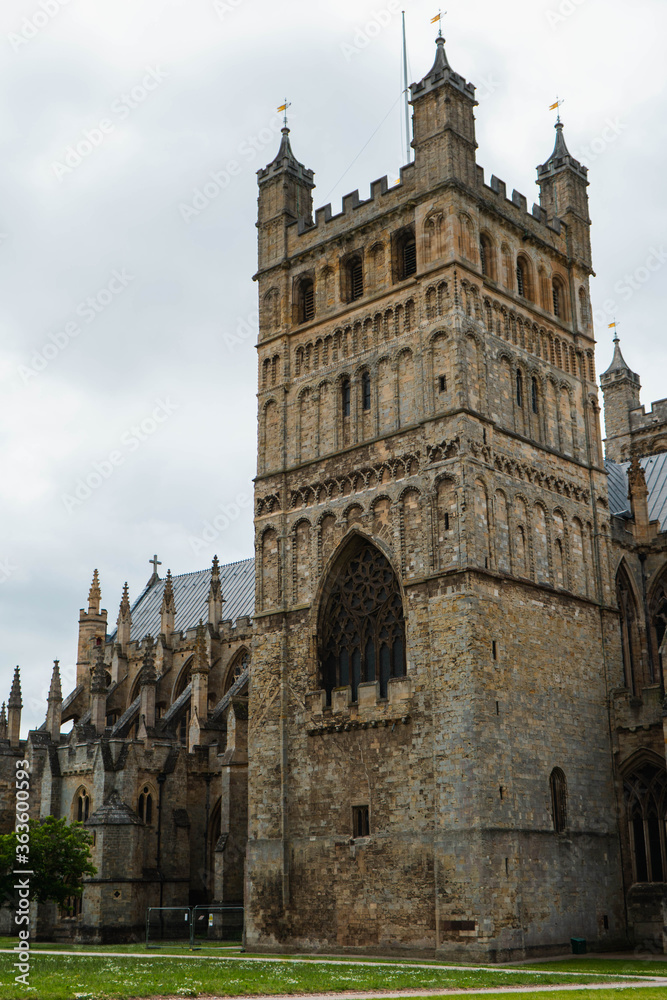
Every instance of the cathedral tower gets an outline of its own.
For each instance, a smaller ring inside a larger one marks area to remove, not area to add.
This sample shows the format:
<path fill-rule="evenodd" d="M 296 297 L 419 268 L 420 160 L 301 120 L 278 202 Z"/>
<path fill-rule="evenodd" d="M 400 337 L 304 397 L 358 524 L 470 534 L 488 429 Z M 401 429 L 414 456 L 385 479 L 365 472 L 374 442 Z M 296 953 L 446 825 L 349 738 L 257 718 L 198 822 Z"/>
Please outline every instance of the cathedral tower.
<path fill-rule="evenodd" d="M 250 695 L 247 938 L 248 947 L 409 948 L 484 958 L 526 954 L 563 946 L 574 933 L 607 943 L 624 935 L 616 840 L 609 819 L 615 810 L 601 634 L 612 626 L 606 486 L 602 464 L 588 283 L 591 272 L 586 170 L 570 157 L 559 125 L 555 152 L 539 173 L 543 202 L 528 211 L 526 198 L 493 176 L 488 184 L 475 160 L 474 87 L 451 69 L 440 38 L 432 70 L 411 89 L 415 158 L 392 188 L 385 177 L 372 183 L 369 198 L 348 194 L 338 215 L 328 205 L 311 215 L 312 172 L 295 159 L 285 129 L 278 158 L 259 175 L 259 418 L 256 494 L 256 615 Z"/>

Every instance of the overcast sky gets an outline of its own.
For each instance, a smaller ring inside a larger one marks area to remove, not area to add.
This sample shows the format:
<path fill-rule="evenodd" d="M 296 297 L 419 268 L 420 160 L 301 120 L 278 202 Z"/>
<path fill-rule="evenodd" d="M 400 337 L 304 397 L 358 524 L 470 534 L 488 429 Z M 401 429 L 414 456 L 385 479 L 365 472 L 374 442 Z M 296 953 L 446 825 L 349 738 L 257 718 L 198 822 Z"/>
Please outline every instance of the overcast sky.
<path fill-rule="evenodd" d="M 61 659 L 64 689 L 74 686 L 78 610 L 85 605 L 93 569 L 99 567 L 103 600 L 113 628 L 125 579 L 134 600 L 148 580 L 153 552 L 176 574 L 206 567 L 215 551 L 224 563 L 253 555 L 251 480 L 255 472 L 256 170 L 274 158 L 280 133 L 276 106 L 289 98 L 294 152 L 316 175 L 315 203 L 339 210 L 341 196 L 356 187 L 365 198 L 372 180 L 385 174 L 394 182 L 404 157 L 401 129 L 400 5 L 406 8 L 411 81 L 422 77 L 433 64 L 436 4 L 430 0 L 298 0 L 3 0 L 0 10 L 0 267 L 2 271 L 0 377 L 2 383 L 0 507 L 0 701 L 8 695 L 14 664 L 21 664 L 24 696 L 23 731 L 43 721 L 52 659 Z M 444 27 L 450 64 L 478 87 L 478 163 L 532 200 L 538 200 L 534 169 L 554 147 L 553 115 L 547 108 L 560 95 L 569 149 L 590 167 L 599 371 L 611 358 L 609 323 L 617 317 L 626 360 L 642 377 L 644 404 L 667 395 L 662 256 L 666 249 L 667 194 L 664 180 L 667 5 L 660 0 L 513 0 L 449 3 Z M 212 543 L 201 536 L 222 505 L 235 517 Z M 88 496 L 80 484 L 93 476 Z"/>

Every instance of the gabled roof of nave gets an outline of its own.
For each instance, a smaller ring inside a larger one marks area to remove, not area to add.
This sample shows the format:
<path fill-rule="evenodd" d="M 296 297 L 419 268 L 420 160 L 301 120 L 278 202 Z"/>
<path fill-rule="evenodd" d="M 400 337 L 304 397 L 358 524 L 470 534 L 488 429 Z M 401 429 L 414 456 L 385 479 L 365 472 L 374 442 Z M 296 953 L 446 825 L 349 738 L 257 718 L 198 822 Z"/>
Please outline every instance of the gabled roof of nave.
<path fill-rule="evenodd" d="M 175 631 L 183 631 L 196 627 L 200 619 L 208 620 L 208 599 L 211 580 L 211 568 L 171 577 L 175 607 Z M 254 558 L 219 566 L 223 600 L 222 619 L 234 621 L 241 617 L 254 615 L 255 583 Z M 162 579 L 148 586 L 132 606 L 131 641 L 141 640 L 148 634 L 155 636 L 160 635 L 160 615 L 166 580 Z M 114 639 L 116 633 L 115 629 L 109 638 Z"/>
<path fill-rule="evenodd" d="M 661 531 L 667 531 L 667 452 L 638 459 L 644 471 L 648 490 L 648 508 L 650 520 L 659 522 Z M 607 460 L 604 464 L 608 474 L 608 489 L 611 514 L 630 516 L 630 507 L 628 483 L 628 470 L 631 462 L 617 463 Z"/>

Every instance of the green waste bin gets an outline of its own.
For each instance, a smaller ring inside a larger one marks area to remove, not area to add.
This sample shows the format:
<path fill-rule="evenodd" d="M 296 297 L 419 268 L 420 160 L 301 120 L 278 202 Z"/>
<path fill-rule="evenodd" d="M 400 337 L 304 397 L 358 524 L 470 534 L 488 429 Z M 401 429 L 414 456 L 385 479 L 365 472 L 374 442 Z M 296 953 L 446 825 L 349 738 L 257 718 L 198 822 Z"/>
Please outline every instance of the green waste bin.
<path fill-rule="evenodd" d="M 572 953 L 576 955 L 581 955 L 586 954 L 586 939 L 582 938 L 574 937 L 571 940 L 571 945 Z"/>

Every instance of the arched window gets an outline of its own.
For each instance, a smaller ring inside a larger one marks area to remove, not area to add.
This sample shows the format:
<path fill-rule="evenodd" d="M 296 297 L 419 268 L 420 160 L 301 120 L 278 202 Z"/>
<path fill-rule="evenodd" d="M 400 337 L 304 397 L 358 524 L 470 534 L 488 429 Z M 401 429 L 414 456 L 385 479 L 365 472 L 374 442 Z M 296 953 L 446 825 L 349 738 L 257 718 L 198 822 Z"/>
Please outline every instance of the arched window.
<path fill-rule="evenodd" d="M 565 287 L 562 281 L 559 277 L 554 277 L 552 284 L 552 292 L 553 312 L 556 317 L 565 320 L 567 316 L 566 296 Z"/>
<path fill-rule="evenodd" d="M 147 825 L 151 825 L 153 820 L 153 797 L 150 788 L 145 785 L 139 796 L 137 812 L 141 821 Z"/>
<path fill-rule="evenodd" d="M 75 806 L 76 822 L 84 823 L 88 820 L 90 813 L 90 798 L 86 788 L 81 788 L 77 793 L 75 800 Z"/>
<path fill-rule="evenodd" d="M 480 244 L 479 248 L 480 254 L 480 259 L 482 274 L 494 280 L 496 279 L 495 256 L 492 242 L 488 234 L 482 233 L 480 237 Z"/>
<path fill-rule="evenodd" d="M 349 417 L 351 410 L 351 387 L 349 378 L 345 378 L 341 384 L 341 399 L 342 413 L 343 417 Z"/>
<path fill-rule="evenodd" d="M 582 327 L 587 327 L 589 322 L 589 309 L 588 298 L 585 290 L 583 287 L 579 289 L 579 298 L 580 322 Z"/>
<path fill-rule="evenodd" d="M 416 258 L 416 245 L 414 231 L 410 228 L 401 231 L 394 236 L 394 281 L 401 281 L 415 274 L 417 269 Z"/>
<path fill-rule="evenodd" d="M 381 697 L 386 697 L 389 678 L 403 676 L 405 672 L 405 625 L 401 595 L 397 579 L 389 562 L 379 550 L 367 541 L 357 538 L 332 573 L 320 625 L 320 650 L 323 685 L 329 702 L 334 687 L 351 685 L 353 702 L 357 700 L 359 683 L 379 680 Z"/>
<path fill-rule="evenodd" d="M 527 266 L 524 258 L 519 257 L 517 261 L 516 268 L 517 291 L 520 296 L 528 298 L 528 279 Z"/>
<path fill-rule="evenodd" d="M 538 414 L 539 409 L 538 404 L 539 399 L 538 390 L 538 385 L 536 377 L 533 376 L 531 380 L 531 402 L 532 410 L 534 414 Z"/>
<path fill-rule="evenodd" d="M 300 279 L 297 290 L 297 315 L 296 319 L 297 323 L 303 323 L 311 321 L 315 315 L 314 283 L 312 278 L 308 277 Z"/>
<path fill-rule="evenodd" d="M 551 772 L 550 779 L 550 789 L 552 812 L 552 819 L 555 832 L 560 833 L 564 832 L 567 827 L 567 787 L 565 775 L 561 769 L 557 767 Z"/>
<path fill-rule="evenodd" d="M 516 369 L 516 403 L 518 408 L 523 408 L 523 377 L 520 369 Z"/>
<path fill-rule="evenodd" d="M 371 407 L 371 380 L 369 371 L 364 371 L 362 378 L 362 406 L 364 411 L 370 411 Z"/>
<path fill-rule="evenodd" d="M 623 663 L 624 683 L 631 693 L 635 693 L 637 667 L 638 663 L 638 641 L 639 643 L 636 606 L 630 582 L 625 568 L 622 564 L 616 576 L 616 594 L 620 615 L 621 640 Z"/>
<path fill-rule="evenodd" d="M 654 656 L 654 662 L 660 666 L 663 677 L 666 664 L 660 652 L 667 632 L 667 571 L 662 577 L 652 596 L 650 607 L 650 616 L 652 628 L 652 637 Z"/>
<path fill-rule="evenodd" d="M 626 776 L 624 782 L 624 795 L 633 866 L 633 877 L 636 882 L 663 882 L 667 868 L 665 837 L 665 820 L 667 805 L 667 777 L 664 767 L 657 763 L 647 762 Z"/>
<path fill-rule="evenodd" d="M 363 295 L 364 291 L 363 266 L 361 256 L 355 255 L 346 261 L 345 268 L 347 301 L 351 302 L 360 299 Z"/>
<path fill-rule="evenodd" d="M 230 665 L 225 676 L 223 691 L 223 695 L 227 693 L 238 679 L 250 666 L 250 652 L 243 647 L 235 656 Z"/>

